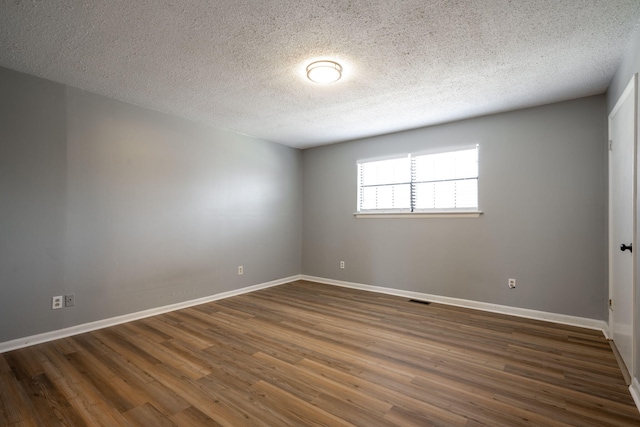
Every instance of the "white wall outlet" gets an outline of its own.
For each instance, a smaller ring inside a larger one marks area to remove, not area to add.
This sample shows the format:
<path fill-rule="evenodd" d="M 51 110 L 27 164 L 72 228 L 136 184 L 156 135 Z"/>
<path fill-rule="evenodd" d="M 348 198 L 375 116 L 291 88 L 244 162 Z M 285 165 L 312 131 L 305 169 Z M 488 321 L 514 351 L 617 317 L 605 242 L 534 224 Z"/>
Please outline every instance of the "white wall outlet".
<path fill-rule="evenodd" d="M 340 269 L 345 269 L 345 263 L 344 261 L 340 261 Z"/>
<path fill-rule="evenodd" d="M 514 289 L 516 286 L 516 279 L 510 278 L 508 280 L 508 286 L 510 289 Z"/>
<path fill-rule="evenodd" d="M 243 275 L 243 266 L 238 266 L 238 275 Z"/>
<path fill-rule="evenodd" d="M 56 296 L 52 297 L 52 308 L 53 310 L 62 308 L 63 306 L 63 297 L 61 296 Z"/>

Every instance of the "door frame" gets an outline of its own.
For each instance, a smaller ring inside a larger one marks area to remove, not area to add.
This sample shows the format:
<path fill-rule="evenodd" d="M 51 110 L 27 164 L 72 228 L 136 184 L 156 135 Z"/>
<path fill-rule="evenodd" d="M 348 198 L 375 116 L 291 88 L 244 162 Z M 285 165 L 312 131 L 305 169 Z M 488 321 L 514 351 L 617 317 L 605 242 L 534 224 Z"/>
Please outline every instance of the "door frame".
<path fill-rule="evenodd" d="M 637 213 L 638 166 L 638 143 L 639 137 L 638 130 L 639 116 L 640 112 L 638 106 L 638 76 L 636 72 L 631 79 L 624 91 L 620 96 L 608 117 L 607 140 L 611 141 L 611 123 L 612 119 L 628 96 L 633 96 L 634 103 L 633 158 L 632 189 L 632 242 L 634 250 L 632 254 L 632 304 L 633 315 L 631 337 L 632 335 L 632 347 L 631 366 L 626 367 L 633 381 L 636 377 L 635 367 L 636 363 L 636 338 L 635 331 L 637 319 L 636 300 L 636 262 L 637 256 L 635 251 L 639 249 L 635 246 L 638 240 Z M 611 151 L 608 142 L 607 146 L 608 162 L 608 239 L 609 246 L 608 256 L 609 302 L 613 296 L 613 275 L 612 268 L 614 251 L 620 250 L 617 246 L 620 242 L 613 242 L 612 228 L 613 216 L 611 181 Z M 607 304 L 608 319 L 607 324 L 609 339 L 613 339 L 613 327 L 611 313 L 611 306 Z"/>

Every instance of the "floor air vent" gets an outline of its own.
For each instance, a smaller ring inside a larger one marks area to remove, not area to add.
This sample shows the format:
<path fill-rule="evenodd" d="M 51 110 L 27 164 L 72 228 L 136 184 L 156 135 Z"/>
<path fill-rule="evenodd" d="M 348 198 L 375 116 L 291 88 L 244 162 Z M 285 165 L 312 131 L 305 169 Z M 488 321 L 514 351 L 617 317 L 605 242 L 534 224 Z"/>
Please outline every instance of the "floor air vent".
<path fill-rule="evenodd" d="M 423 304 L 428 305 L 432 303 L 428 301 L 423 301 L 414 299 L 410 299 L 409 302 Z"/>

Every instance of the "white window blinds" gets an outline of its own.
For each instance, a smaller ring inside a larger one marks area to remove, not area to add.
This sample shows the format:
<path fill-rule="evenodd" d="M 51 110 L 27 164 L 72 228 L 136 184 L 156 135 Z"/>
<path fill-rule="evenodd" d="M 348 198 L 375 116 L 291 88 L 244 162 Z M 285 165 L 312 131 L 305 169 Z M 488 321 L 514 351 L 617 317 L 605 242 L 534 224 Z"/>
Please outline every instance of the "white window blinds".
<path fill-rule="evenodd" d="M 358 162 L 358 211 L 402 211 L 415 212 L 435 210 L 469 210 L 478 208 L 478 147 L 434 154 L 412 155 L 393 159 L 363 162 Z"/>
<path fill-rule="evenodd" d="M 360 195 L 360 210 L 409 210 L 411 206 L 410 202 L 411 198 L 411 159 L 408 155 L 407 157 L 363 163 L 359 163 Z"/>

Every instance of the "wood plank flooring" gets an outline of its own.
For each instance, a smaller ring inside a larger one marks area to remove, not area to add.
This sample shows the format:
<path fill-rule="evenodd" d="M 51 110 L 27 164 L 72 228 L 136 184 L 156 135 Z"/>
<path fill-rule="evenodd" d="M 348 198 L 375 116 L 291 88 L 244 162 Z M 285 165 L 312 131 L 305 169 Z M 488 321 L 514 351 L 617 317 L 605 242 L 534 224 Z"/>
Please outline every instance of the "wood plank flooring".
<path fill-rule="evenodd" d="M 640 426 L 640 417 L 607 341 L 600 332 L 436 304 L 422 305 L 402 298 L 300 281 L 3 354 L 0 358 L 0 425 L 8 426 L 390 426 Z"/>

